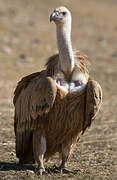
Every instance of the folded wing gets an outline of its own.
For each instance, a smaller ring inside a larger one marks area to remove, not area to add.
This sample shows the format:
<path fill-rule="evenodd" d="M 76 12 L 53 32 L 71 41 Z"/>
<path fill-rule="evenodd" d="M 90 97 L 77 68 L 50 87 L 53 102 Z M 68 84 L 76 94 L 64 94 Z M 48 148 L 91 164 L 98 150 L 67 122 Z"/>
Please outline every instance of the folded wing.
<path fill-rule="evenodd" d="M 14 128 L 16 136 L 16 152 L 17 156 L 20 160 L 21 162 L 21 159 L 28 159 L 28 155 L 31 159 L 32 147 L 32 137 L 33 131 L 36 126 L 37 119 L 41 119 L 41 121 L 45 120 L 45 115 L 49 112 L 53 105 L 56 95 L 56 91 L 57 91 L 56 87 L 56 83 L 54 81 L 51 77 L 47 77 L 42 73 L 36 73 L 22 79 L 19 83 L 15 91 L 14 102 L 15 107 Z M 33 160 L 33 155 L 32 158 Z"/>
<path fill-rule="evenodd" d="M 83 133 L 88 126 L 89 128 L 92 122 L 95 118 L 101 106 L 102 102 L 102 91 L 101 87 L 98 82 L 93 80 L 89 80 L 87 86 L 86 93 L 86 97 L 85 112 L 84 128 L 84 129 Z"/>

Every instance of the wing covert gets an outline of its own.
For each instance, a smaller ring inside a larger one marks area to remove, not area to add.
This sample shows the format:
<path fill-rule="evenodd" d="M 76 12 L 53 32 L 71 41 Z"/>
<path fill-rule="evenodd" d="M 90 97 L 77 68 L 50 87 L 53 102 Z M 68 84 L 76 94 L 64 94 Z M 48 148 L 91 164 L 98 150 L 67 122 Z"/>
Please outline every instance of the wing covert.
<path fill-rule="evenodd" d="M 48 113 L 52 106 L 56 97 L 56 92 L 57 90 L 55 81 L 50 77 L 39 76 L 34 78 L 31 80 L 27 80 L 25 83 L 23 79 L 23 84 L 22 86 L 20 81 L 20 87 L 17 87 L 17 91 L 15 91 L 16 94 L 14 95 L 18 98 L 16 98 L 14 103 L 15 107 L 14 126 L 14 130 L 16 135 L 16 151 L 17 157 L 19 157 L 21 159 L 25 159 L 24 157 L 26 156 L 27 158 L 27 153 L 29 150 L 29 146 L 32 153 L 32 144 L 31 146 L 32 138 L 32 134 L 33 130 L 36 126 L 36 119 L 41 117 L 42 121 L 43 119 L 44 114 Z M 19 93 L 17 96 L 17 92 Z"/>
<path fill-rule="evenodd" d="M 31 87 L 32 85 L 32 91 L 30 101 L 31 101 L 30 108 L 31 117 L 34 119 L 35 119 L 39 116 L 41 116 L 49 112 L 53 105 L 56 95 L 57 90 L 55 81 L 50 77 L 44 77 L 46 78 L 41 78 L 35 82 L 34 83 L 35 85 L 32 84 Z"/>
<path fill-rule="evenodd" d="M 102 102 L 102 91 L 101 87 L 98 82 L 93 80 L 89 80 L 87 85 L 86 94 L 86 98 L 85 113 L 84 129 L 84 132 L 86 128 L 89 127 L 90 127 L 90 126 L 92 122 L 95 118 L 100 109 Z"/>

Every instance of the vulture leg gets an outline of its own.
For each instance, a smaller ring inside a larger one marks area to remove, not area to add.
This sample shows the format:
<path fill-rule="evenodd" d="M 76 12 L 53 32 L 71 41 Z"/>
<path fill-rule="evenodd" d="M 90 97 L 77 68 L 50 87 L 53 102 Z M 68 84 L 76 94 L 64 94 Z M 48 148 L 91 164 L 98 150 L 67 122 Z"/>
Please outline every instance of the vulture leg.
<path fill-rule="evenodd" d="M 43 160 L 44 162 L 44 155 L 46 151 L 46 141 L 45 134 L 46 133 L 42 132 L 42 130 L 38 129 L 39 130 L 35 130 L 33 136 L 33 148 L 34 158 L 36 162 L 38 165 L 38 170 L 40 175 L 42 175 L 45 170 Z"/>
<path fill-rule="evenodd" d="M 69 158 L 71 153 L 71 148 L 72 150 L 71 145 L 72 147 L 72 143 L 70 140 L 69 142 L 62 144 L 62 150 L 61 157 L 62 155 L 61 159 L 62 157 L 62 161 L 59 167 L 59 170 L 63 172 L 64 173 L 70 173 L 73 171 L 68 170 L 66 167 L 66 162 L 67 162 Z"/>

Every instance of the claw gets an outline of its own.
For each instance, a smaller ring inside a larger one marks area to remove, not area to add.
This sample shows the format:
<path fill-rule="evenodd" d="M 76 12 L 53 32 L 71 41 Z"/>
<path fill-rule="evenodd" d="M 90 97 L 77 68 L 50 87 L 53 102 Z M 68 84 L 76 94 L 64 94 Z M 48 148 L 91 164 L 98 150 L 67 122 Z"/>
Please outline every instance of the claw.
<path fill-rule="evenodd" d="M 43 167 L 42 169 L 41 167 L 39 171 L 39 172 L 41 176 L 44 171 Z"/>
<path fill-rule="evenodd" d="M 53 168 L 55 174 L 56 173 L 60 173 L 60 172 L 64 174 L 70 174 L 68 173 L 77 174 L 77 172 L 78 171 L 74 170 L 73 171 L 68 169 L 64 167 L 59 166 L 58 168 L 55 164 L 54 166 L 54 170 Z"/>
<path fill-rule="evenodd" d="M 42 175 L 46 173 L 44 168 L 37 168 L 36 172 L 40 175 Z"/>
<path fill-rule="evenodd" d="M 74 173 L 74 172 L 66 168 L 62 168 L 61 171 L 61 173 L 65 174 Z"/>

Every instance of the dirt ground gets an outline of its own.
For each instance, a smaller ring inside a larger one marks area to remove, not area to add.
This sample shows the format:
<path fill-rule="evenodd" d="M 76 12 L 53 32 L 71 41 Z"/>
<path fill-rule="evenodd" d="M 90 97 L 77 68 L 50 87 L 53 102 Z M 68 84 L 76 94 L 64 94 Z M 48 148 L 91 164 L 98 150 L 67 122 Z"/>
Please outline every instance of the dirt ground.
<path fill-rule="evenodd" d="M 20 180 L 25 179 L 25 180 L 48 179 L 65 179 L 72 180 L 70 179 L 87 180 L 117 180 L 117 117 L 117 59 L 117 0 L 61 0 L 0 0 L 0 180 Z M 45 164 L 49 174 L 40 177 L 35 172 L 35 165 L 20 166 L 17 164 L 18 160 L 15 155 L 15 138 L 13 128 L 13 124 L 14 108 L 12 102 L 14 88 L 22 76 L 39 71 L 43 68 L 47 58 L 57 51 L 55 31 L 55 25 L 49 23 L 49 16 L 55 7 L 60 6 L 61 5 L 66 5 L 72 12 L 73 19 L 72 36 L 73 47 L 85 53 L 89 58 L 91 64 L 90 71 L 91 76 L 101 84 L 103 91 L 103 104 L 100 113 L 92 125 L 81 138 L 79 143 L 76 148 L 68 165 L 68 169 L 75 170 L 76 173 L 65 174 L 57 173 L 52 173 L 52 166 L 56 163 L 58 156 L 54 156 L 50 162 Z"/>

